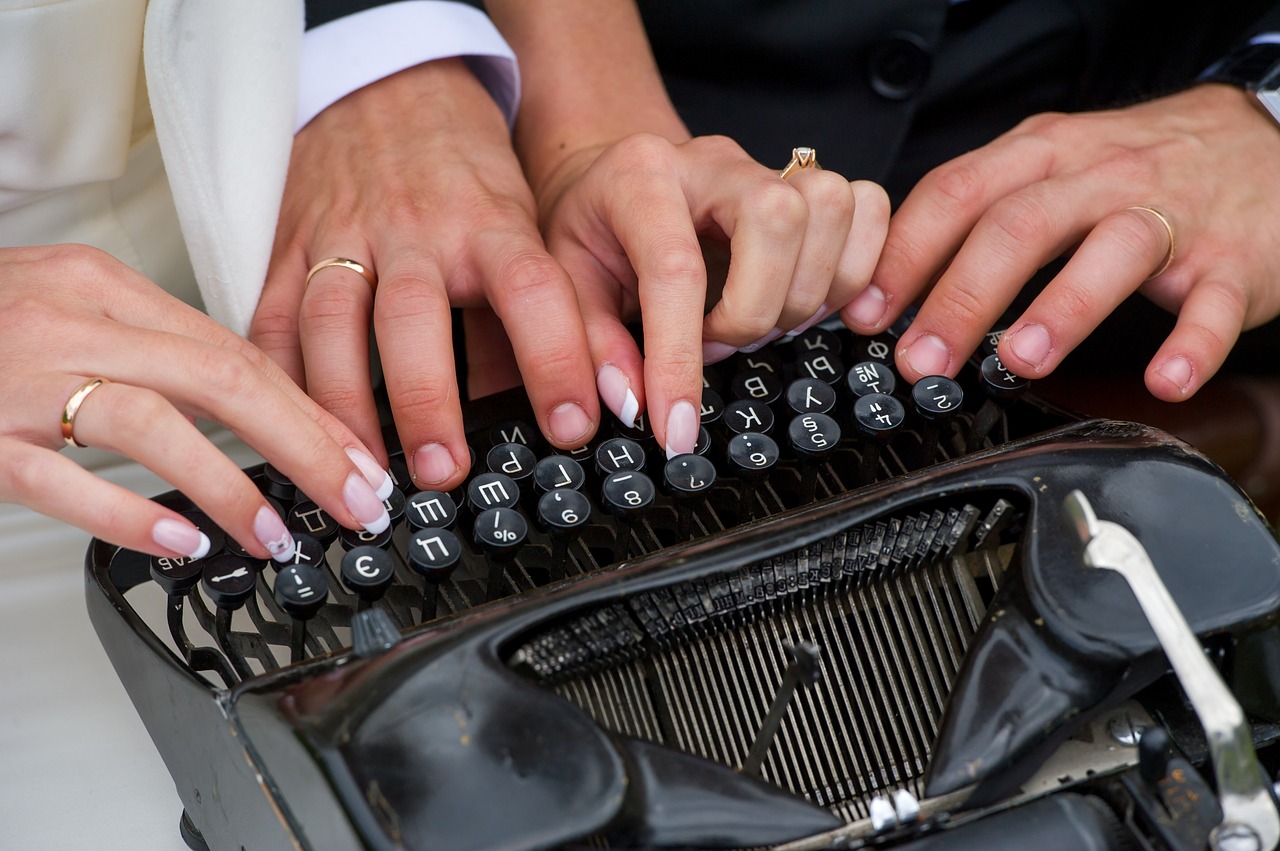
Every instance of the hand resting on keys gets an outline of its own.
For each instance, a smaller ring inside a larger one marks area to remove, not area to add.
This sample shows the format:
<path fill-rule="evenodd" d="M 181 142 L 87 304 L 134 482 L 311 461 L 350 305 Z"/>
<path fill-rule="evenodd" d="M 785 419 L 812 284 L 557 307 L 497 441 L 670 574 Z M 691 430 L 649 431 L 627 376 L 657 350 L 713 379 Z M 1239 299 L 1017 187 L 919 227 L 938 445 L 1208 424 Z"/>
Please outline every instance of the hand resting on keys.
<path fill-rule="evenodd" d="M 302 393 L 262 352 L 105 253 L 92 248 L 68 245 L 0 249 L 0 314 L 6 318 L 0 342 L 0 501 L 18 503 L 79 527 L 97 537 L 128 548 L 162 556 L 200 556 L 210 542 L 187 518 L 100 478 L 57 451 L 72 441 L 133 458 L 184 492 L 222 529 L 255 558 L 283 557 L 292 545 L 286 526 L 255 485 L 192 424 L 195 418 L 213 419 L 231 429 L 292 479 L 343 525 L 373 529 L 386 526 L 388 516 L 376 492 L 392 485 L 356 436 Z"/>

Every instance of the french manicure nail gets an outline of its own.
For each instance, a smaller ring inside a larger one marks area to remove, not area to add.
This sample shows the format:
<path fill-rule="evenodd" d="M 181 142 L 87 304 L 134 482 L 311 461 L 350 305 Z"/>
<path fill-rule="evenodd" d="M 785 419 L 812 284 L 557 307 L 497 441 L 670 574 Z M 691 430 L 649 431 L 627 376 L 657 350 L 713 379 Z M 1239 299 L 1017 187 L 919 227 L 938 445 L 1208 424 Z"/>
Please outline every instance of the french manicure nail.
<path fill-rule="evenodd" d="M 393 481 L 388 471 L 380 467 L 372 456 L 361 450 L 354 447 L 348 447 L 345 451 L 353 463 L 362 473 L 380 500 L 386 500 L 390 495 L 394 487 Z"/>
<path fill-rule="evenodd" d="M 814 325 L 823 320 L 834 311 L 825 305 L 823 305 L 807 320 L 790 331 L 791 334 L 800 334 L 807 330 Z"/>
<path fill-rule="evenodd" d="M 843 309 L 846 316 L 853 320 L 853 324 L 862 328 L 870 328 L 876 326 L 884 315 L 887 305 L 887 300 L 882 290 L 878 286 L 872 284 L 865 289 L 851 302 Z"/>
<path fill-rule="evenodd" d="M 281 564 L 289 561 L 294 551 L 294 539 L 277 513 L 268 506 L 265 505 L 259 508 L 254 520 L 253 531 L 255 537 L 268 551 L 273 559 Z"/>
<path fill-rule="evenodd" d="M 583 408 L 577 402 L 565 402 L 553 409 L 548 416 L 548 426 L 552 437 L 557 441 L 563 444 L 574 446 L 586 435 L 590 428 L 590 419 Z"/>
<path fill-rule="evenodd" d="M 597 387 L 601 398 L 622 424 L 628 428 L 634 428 L 635 419 L 639 412 L 639 405 L 637 397 L 631 389 L 629 380 L 619 368 L 612 364 L 605 364 L 599 370 L 597 376 Z"/>
<path fill-rule="evenodd" d="M 1005 335 L 1012 353 L 1025 363 L 1037 368 L 1044 362 L 1051 349 L 1051 340 L 1047 329 L 1038 324 L 1027 324 L 1016 330 L 1011 334 Z"/>
<path fill-rule="evenodd" d="M 913 342 L 907 349 L 904 356 L 914 370 L 922 376 L 946 374 L 951 358 L 949 349 L 941 339 L 932 335 L 923 335 Z"/>
<path fill-rule="evenodd" d="M 211 545 L 209 538 L 198 529 L 189 524 L 169 518 L 162 518 L 155 523 L 152 534 L 153 540 L 158 546 L 180 554 L 190 559 L 199 559 L 208 555 Z"/>
<path fill-rule="evenodd" d="M 1157 368 L 1157 372 L 1176 386 L 1185 394 L 1190 386 L 1193 375 L 1193 369 L 1191 364 L 1185 357 L 1176 356 L 1165 361 L 1161 366 Z"/>
<path fill-rule="evenodd" d="M 703 361 L 704 365 L 709 365 L 722 361 L 738 351 L 737 348 L 729 344 L 715 341 L 703 342 Z"/>
<path fill-rule="evenodd" d="M 775 328 L 763 337 L 756 341 L 740 348 L 738 351 L 745 353 L 753 353 L 782 336 L 786 332 L 779 328 Z"/>
<path fill-rule="evenodd" d="M 677 455 L 694 452 L 698 434 L 698 411 L 689 400 L 679 400 L 670 406 L 666 427 L 666 455 L 669 460 Z"/>
<path fill-rule="evenodd" d="M 348 476 L 343 489 L 343 499 L 352 516 L 370 533 L 379 534 L 389 528 L 390 524 L 389 514 L 382 502 L 361 474 L 356 472 Z"/>
<path fill-rule="evenodd" d="M 414 454 L 412 460 L 415 476 L 422 484 L 437 484 L 450 478 L 457 472 L 458 466 L 447 448 L 439 444 L 426 444 L 418 449 Z"/>

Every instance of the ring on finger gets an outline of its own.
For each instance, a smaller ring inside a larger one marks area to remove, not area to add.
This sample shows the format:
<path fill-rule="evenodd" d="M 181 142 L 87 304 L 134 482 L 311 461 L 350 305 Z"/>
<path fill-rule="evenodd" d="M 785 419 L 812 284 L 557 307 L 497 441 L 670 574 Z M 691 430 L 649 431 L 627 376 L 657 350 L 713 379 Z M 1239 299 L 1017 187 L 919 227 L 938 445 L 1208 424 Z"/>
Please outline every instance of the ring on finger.
<path fill-rule="evenodd" d="M 364 277 L 371 287 L 376 289 L 377 283 L 377 277 L 371 269 L 354 260 L 340 257 L 331 257 L 321 260 L 310 268 L 305 279 L 304 288 L 309 285 L 313 277 L 321 270 L 331 267 L 340 267 L 348 269 L 357 273 Z"/>
<path fill-rule="evenodd" d="M 792 150 L 791 158 L 780 174 L 781 179 L 785 180 L 797 171 L 808 168 L 821 169 L 816 157 L 816 149 L 809 147 L 797 147 Z"/>
<path fill-rule="evenodd" d="M 1169 240 L 1169 248 L 1162 261 L 1155 271 L 1146 278 L 1148 281 L 1160 276 L 1167 270 L 1174 260 L 1177 246 L 1176 235 L 1173 225 L 1167 216 L 1153 207 L 1142 205 L 1134 205 L 1125 209 L 1143 211 L 1151 214 L 1157 218 L 1166 230 Z"/>
<path fill-rule="evenodd" d="M 72 393 L 63 409 L 60 423 L 62 436 L 67 447 L 85 448 L 84 444 L 79 443 L 74 436 L 74 426 L 76 416 L 81 406 L 90 393 L 105 383 L 109 383 L 107 379 L 101 378 L 93 378 L 81 385 Z"/>

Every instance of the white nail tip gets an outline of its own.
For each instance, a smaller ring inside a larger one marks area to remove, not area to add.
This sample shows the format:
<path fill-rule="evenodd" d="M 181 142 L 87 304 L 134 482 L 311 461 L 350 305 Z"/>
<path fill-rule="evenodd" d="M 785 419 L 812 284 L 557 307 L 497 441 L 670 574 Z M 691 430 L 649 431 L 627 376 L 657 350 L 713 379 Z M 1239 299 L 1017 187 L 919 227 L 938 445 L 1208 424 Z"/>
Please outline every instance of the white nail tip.
<path fill-rule="evenodd" d="M 639 406 L 638 399 L 629 387 L 626 391 L 625 399 L 619 414 L 619 418 L 623 425 L 629 428 L 634 428 L 635 424 L 635 419 L 639 411 Z"/>
<path fill-rule="evenodd" d="M 194 560 L 203 558 L 209 554 L 211 547 L 211 542 L 207 535 L 202 532 L 199 533 L 199 542 L 197 546 L 192 552 L 188 553 L 187 557 Z"/>
<path fill-rule="evenodd" d="M 376 491 L 378 499 L 384 501 L 389 498 L 394 488 L 394 484 L 390 474 L 383 470 L 383 479 Z"/>
<path fill-rule="evenodd" d="M 370 523 L 363 524 L 366 531 L 375 535 L 380 534 L 390 527 L 390 518 L 388 512 L 384 511 L 377 520 Z"/>

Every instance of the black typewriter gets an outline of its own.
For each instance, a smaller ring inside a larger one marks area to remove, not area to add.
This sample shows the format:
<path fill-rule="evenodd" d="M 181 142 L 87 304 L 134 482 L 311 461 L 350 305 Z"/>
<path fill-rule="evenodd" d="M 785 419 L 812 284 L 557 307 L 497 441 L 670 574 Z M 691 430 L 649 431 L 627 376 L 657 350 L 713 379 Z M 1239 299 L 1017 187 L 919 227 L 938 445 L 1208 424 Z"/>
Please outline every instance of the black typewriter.
<path fill-rule="evenodd" d="M 202 561 L 154 558 L 94 541 L 87 557 L 87 602 L 94 626 L 178 788 L 182 835 L 193 849 L 877 848 L 933 849 L 1272 849 L 1280 836 L 1272 779 L 1280 761 L 1280 544 L 1244 494 L 1196 450 L 1144 425 L 1081 418 L 1035 397 L 994 355 L 995 333 L 958 379 L 928 378 L 908 387 L 892 369 L 893 334 L 865 338 L 828 325 L 707 369 L 697 452 L 667 460 L 645 426 L 607 428 L 583 450 L 559 455 L 542 444 L 521 395 L 478 400 L 466 413 L 475 462 L 469 482 L 450 494 L 414 490 L 400 455 L 393 459 L 392 530 L 376 536 L 343 530 L 269 466 L 250 471 L 298 537 L 293 562 L 283 566 L 251 559 L 176 492 L 157 499 L 191 516 L 216 544 Z"/>

